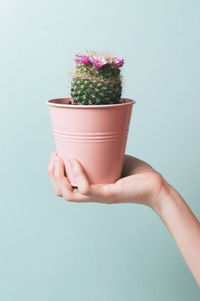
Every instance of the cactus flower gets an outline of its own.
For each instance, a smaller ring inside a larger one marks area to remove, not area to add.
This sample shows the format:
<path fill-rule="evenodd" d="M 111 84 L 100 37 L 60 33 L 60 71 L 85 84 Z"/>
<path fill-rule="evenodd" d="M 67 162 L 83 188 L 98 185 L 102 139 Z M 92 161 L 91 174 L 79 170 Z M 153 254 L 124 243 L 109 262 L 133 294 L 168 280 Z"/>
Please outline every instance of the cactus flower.
<path fill-rule="evenodd" d="M 122 58 L 116 58 L 114 59 L 114 63 L 117 67 L 121 67 L 124 63 L 124 59 Z"/>
<path fill-rule="evenodd" d="M 95 57 L 91 57 L 90 60 L 90 61 L 95 68 L 98 69 L 102 67 L 103 66 L 108 63 L 106 59 L 102 57 L 101 57 L 93 56 Z"/>
<path fill-rule="evenodd" d="M 76 55 L 75 57 L 75 61 L 77 61 L 85 65 L 89 63 L 90 61 L 90 60 L 89 56 L 85 55 Z"/>

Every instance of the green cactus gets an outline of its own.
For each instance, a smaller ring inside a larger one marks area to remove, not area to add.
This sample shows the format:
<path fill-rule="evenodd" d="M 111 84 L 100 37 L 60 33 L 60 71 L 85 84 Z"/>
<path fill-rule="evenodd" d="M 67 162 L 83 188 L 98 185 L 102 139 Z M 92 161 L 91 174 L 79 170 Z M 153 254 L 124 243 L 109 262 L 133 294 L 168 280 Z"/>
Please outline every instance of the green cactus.
<path fill-rule="evenodd" d="M 120 74 L 120 68 L 123 64 L 125 60 L 95 52 L 91 52 L 86 55 L 76 55 L 75 57 L 76 67 L 72 77 L 71 88 L 71 96 L 74 104 L 93 105 L 115 104 L 120 103 L 120 101 L 122 90 L 122 78 Z"/>

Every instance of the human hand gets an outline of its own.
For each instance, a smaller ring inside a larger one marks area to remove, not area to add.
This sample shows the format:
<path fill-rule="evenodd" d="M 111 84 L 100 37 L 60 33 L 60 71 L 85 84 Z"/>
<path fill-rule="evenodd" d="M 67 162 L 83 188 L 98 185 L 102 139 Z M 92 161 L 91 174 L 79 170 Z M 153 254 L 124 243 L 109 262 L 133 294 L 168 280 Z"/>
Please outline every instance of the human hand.
<path fill-rule="evenodd" d="M 174 238 L 185 260 L 199 285 L 200 285 L 200 223 L 190 209 L 186 203 L 176 190 L 155 170 L 150 165 L 143 161 L 129 155 L 124 155 L 124 163 L 121 178 L 112 184 L 90 184 L 82 166 L 77 160 L 73 160 L 73 171 L 78 187 L 76 188 L 72 187 L 66 175 L 64 163 L 62 159 L 55 153 L 53 153 L 50 160 L 48 168 L 48 172 L 56 195 L 63 197 L 66 200 L 73 202 L 98 202 L 107 204 L 122 203 L 136 203 L 148 205 L 158 214 Z"/>
<path fill-rule="evenodd" d="M 67 177 L 63 160 L 54 152 L 51 156 L 48 168 L 48 172 L 56 195 L 64 198 L 65 200 L 73 202 L 96 202 L 108 204 L 121 203 L 138 203 L 147 205 L 153 208 L 156 204 L 159 195 L 162 189 L 164 181 L 161 175 L 148 164 L 145 162 L 129 155 L 124 155 L 124 163 L 121 178 L 112 184 L 90 184 L 82 166 L 77 159 L 69 160 L 72 165 L 72 170 L 77 182 L 78 187 L 76 188 L 72 187 Z"/>

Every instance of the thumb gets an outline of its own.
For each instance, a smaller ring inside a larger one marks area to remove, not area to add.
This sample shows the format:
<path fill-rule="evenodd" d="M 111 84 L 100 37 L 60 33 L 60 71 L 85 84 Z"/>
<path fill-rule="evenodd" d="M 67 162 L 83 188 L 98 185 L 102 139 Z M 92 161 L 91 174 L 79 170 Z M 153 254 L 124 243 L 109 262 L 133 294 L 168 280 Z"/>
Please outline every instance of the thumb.
<path fill-rule="evenodd" d="M 71 166 L 73 174 L 75 177 L 77 183 L 78 189 L 81 194 L 88 194 L 90 189 L 90 184 L 88 179 L 82 166 L 78 160 L 74 158 L 69 157 L 68 160 Z"/>

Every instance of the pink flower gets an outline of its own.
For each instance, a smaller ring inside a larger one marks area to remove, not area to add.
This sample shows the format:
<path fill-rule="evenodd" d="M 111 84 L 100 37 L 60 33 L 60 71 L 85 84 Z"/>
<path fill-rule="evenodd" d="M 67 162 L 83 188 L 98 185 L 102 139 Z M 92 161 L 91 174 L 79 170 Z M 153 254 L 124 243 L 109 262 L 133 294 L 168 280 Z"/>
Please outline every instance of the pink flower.
<path fill-rule="evenodd" d="M 114 60 L 114 64 L 119 67 L 121 67 L 124 63 L 124 59 L 122 58 L 115 58 Z"/>
<path fill-rule="evenodd" d="M 106 59 L 102 57 L 100 57 L 94 56 L 90 58 L 90 61 L 94 67 L 98 69 L 102 67 L 103 66 L 108 63 Z"/>
<path fill-rule="evenodd" d="M 79 62 L 85 65 L 89 63 L 90 63 L 90 59 L 89 56 L 85 55 L 76 55 L 75 57 L 75 61 Z"/>

